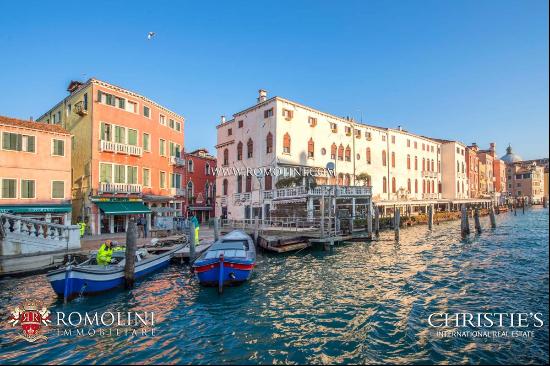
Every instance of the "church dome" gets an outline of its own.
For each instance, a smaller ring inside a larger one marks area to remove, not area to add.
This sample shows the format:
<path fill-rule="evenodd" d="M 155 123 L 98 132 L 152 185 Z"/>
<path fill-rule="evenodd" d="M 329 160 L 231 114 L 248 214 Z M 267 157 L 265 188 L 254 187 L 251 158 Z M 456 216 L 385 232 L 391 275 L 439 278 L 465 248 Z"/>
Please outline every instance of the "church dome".
<path fill-rule="evenodd" d="M 511 145 L 509 145 L 506 150 L 506 154 L 505 155 L 501 157 L 501 160 L 508 164 L 509 163 L 513 163 L 518 162 L 523 160 L 520 156 L 512 152 L 512 148 Z"/>

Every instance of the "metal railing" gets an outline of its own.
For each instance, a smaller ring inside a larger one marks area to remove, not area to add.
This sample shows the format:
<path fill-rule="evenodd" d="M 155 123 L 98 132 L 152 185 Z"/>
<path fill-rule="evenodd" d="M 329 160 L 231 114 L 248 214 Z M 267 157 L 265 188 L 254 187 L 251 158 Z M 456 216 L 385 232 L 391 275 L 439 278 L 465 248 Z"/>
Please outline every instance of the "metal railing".
<path fill-rule="evenodd" d="M 245 192 L 243 193 L 235 193 L 233 194 L 233 198 L 234 202 L 239 202 L 237 201 L 244 202 L 250 201 L 251 197 L 251 193 L 249 192 Z"/>
<path fill-rule="evenodd" d="M 372 196 L 372 189 L 368 186 L 336 186 L 323 185 L 308 189 L 303 186 L 279 189 L 275 190 L 274 198 L 291 198 L 311 196 L 319 197 L 323 195 L 328 196 L 336 194 L 336 196 L 347 196 L 351 197 L 358 196 Z"/>
<path fill-rule="evenodd" d="M 422 172 L 422 176 L 430 178 L 436 178 L 438 177 L 438 173 L 434 171 L 429 171 L 425 170 L 423 171 Z"/>
<path fill-rule="evenodd" d="M 185 189 L 181 188 L 171 188 L 171 195 L 176 196 L 185 196 Z"/>
<path fill-rule="evenodd" d="M 180 166 L 185 166 L 185 159 L 181 158 L 182 157 L 171 156 L 170 159 L 170 163 L 171 165 Z"/>

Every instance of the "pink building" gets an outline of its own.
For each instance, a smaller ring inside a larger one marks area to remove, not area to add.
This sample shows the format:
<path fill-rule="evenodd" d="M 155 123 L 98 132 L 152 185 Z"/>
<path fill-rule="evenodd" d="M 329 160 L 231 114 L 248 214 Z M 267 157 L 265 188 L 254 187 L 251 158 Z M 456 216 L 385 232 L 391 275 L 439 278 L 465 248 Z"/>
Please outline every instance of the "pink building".
<path fill-rule="evenodd" d="M 71 134 L 60 126 L 41 123 L 0 116 L 0 135 L 1 139 L 0 158 L 0 212 L 16 214 L 57 223 L 71 224 Z"/>

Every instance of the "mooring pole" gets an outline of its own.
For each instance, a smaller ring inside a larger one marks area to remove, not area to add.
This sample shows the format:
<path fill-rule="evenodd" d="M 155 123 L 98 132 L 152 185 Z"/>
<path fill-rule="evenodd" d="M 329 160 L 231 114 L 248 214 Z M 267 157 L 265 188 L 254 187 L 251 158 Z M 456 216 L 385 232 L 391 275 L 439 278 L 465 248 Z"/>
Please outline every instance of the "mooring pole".
<path fill-rule="evenodd" d="M 259 221 L 258 216 L 255 216 L 254 235 L 254 243 L 256 244 L 258 243 L 259 231 Z"/>
<path fill-rule="evenodd" d="M 461 234 L 462 238 L 466 238 L 470 233 L 468 216 L 466 206 L 463 204 L 461 208 L 462 213 L 461 220 Z"/>
<path fill-rule="evenodd" d="M 324 188 L 322 191 L 322 194 L 320 202 L 320 209 L 321 213 L 320 222 L 320 237 L 322 238 L 324 237 L 324 233 L 325 213 L 325 205 Z"/>
<path fill-rule="evenodd" d="M 496 223 L 495 210 L 494 206 L 491 206 L 490 209 L 489 213 L 490 217 L 491 226 L 492 228 L 496 228 Z"/>
<path fill-rule="evenodd" d="M 137 226 L 135 221 L 132 217 L 128 223 L 126 235 L 125 263 L 124 273 L 125 275 L 125 288 L 132 288 L 134 284 L 135 266 L 135 258 L 137 243 Z"/>
<path fill-rule="evenodd" d="M 375 227 L 374 232 L 375 230 L 375 236 L 378 240 L 379 237 L 380 227 L 380 213 L 378 208 L 376 207 L 374 207 L 375 212 Z"/>
<path fill-rule="evenodd" d="M 372 212 L 372 205 L 370 202 L 369 205 L 367 207 L 367 223 L 366 221 L 367 227 L 367 238 L 368 240 L 372 240 L 373 229 L 372 222 L 373 217 Z"/>
<path fill-rule="evenodd" d="M 64 296 L 64 304 L 67 304 L 71 289 L 70 285 L 71 269 L 71 256 L 69 253 L 68 258 L 68 260 L 67 265 L 65 271 L 65 277 Z"/>
<path fill-rule="evenodd" d="M 475 206 L 474 213 L 475 227 L 478 234 L 479 234 L 483 231 L 482 230 L 480 222 L 479 209 L 480 208 L 476 207 Z"/>
<path fill-rule="evenodd" d="M 218 291 L 220 294 L 223 293 L 224 275 L 224 255 L 222 252 L 219 257 L 219 277 L 218 282 L 219 280 L 218 287 Z"/>
<path fill-rule="evenodd" d="M 525 214 L 525 198 L 523 198 L 522 201 L 522 213 Z"/>
<path fill-rule="evenodd" d="M 428 208 L 428 226 L 429 230 L 432 230 L 433 226 L 433 213 L 434 207 L 432 203 Z"/>
<path fill-rule="evenodd" d="M 400 237 L 400 210 L 398 209 L 396 210 L 394 210 L 394 214 L 395 236 L 395 240 L 398 241 L 399 241 Z"/>
<path fill-rule="evenodd" d="M 214 226 L 214 237 L 215 241 L 218 241 L 219 239 L 219 218 L 215 217 L 213 222 Z"/>
<path fill-rule="evenodd" d="M 189 262 L 191 263 L 194 261 L 195 257 L 195 244 L 196 246 L 195 237 L 195 225 L 190 219 L 189 221 Z"/>

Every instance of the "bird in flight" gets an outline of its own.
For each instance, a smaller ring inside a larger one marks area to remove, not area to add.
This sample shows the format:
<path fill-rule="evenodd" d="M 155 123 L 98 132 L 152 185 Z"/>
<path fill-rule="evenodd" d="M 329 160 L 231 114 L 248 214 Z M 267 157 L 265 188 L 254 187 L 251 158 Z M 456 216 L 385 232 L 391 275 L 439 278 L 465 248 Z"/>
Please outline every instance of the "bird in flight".
<path fill-rule="evenodd" d="M 155 32 L 148 32 L 147 37 L 148 40 L 150 40 L 155 36 Z"/>

